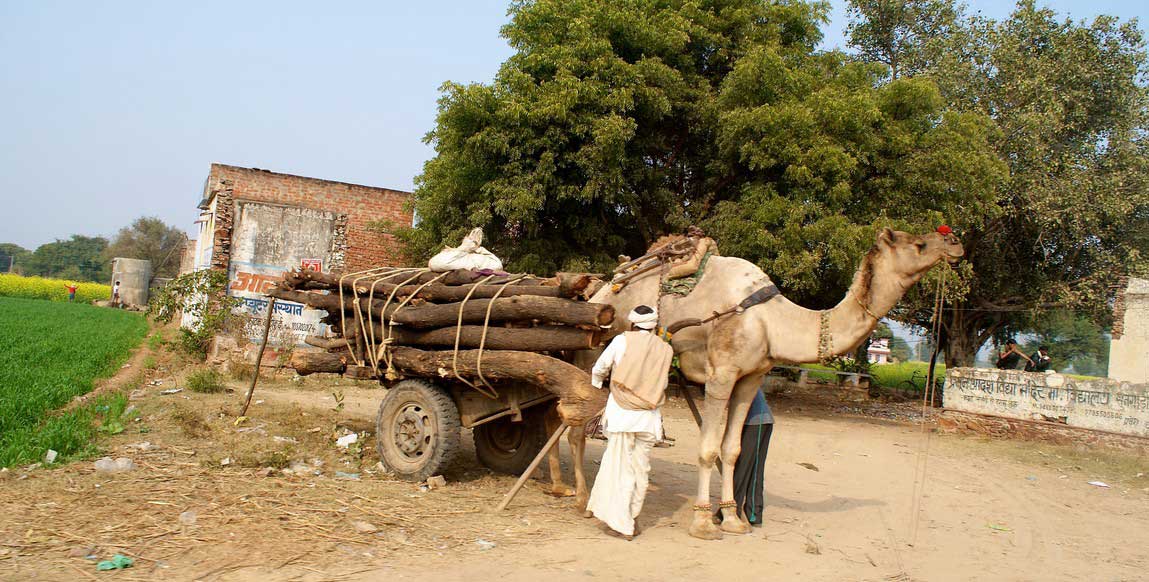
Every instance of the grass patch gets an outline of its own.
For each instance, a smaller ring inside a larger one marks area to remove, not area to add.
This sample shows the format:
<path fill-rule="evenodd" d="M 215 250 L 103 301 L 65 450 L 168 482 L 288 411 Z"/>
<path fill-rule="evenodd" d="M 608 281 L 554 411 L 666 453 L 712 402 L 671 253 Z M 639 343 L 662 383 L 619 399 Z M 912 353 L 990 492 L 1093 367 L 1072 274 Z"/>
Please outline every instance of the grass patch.
<path fill-rule="evenodd" d="M 27 277 L 11 274 L 0 274 L 0 297 L 10 297 L 68 302 L 68 295 L 66 284 L 77 284 L 76 303 L 90 303 L 94 300 L 109 300 L 111 295 L 111 286 L 97 283 L 79 283 L 67 280 L 36 277 Z"/>
<path fill-rule="evenodd" d="M 183 407 L 178 407 L 171 411 L 170 416 L 173 422 L 178 426 L 185 435 L 190 438 L 202 438 L 208 436 L 212 433 L 212 429 L 199 412 Z"/>
<path fill-rule="evenodd" d="M 147 323 L 140 314 L 85 305 L 0 297 L 0 449 L 0 465 L 6 466 L 39 460 L 50 447 L 65 457 L 83 453 L 90 442 L 96 421 L 105 422 L 124 410 L 116 396 L 104 397 L 88 405 L 58 416 L 50 416 L 50 412 L 63 406 L 76 396 L 91 391 L 96 379 L 112 375 L 141 341 L 147 330 Z"/>
<path fill-rule="evenodd" d="M 893 364 L 878 364 L 871 367 L 871 374 L 876 385 L 889 388 L 909 387 L 903 382 L 913 382 L 919 391 L 926 386 L 925 379 L 929 369 L 928 362 L 911 361 Z M 935 368 L 935 375 L 937 380 L 944 380 L 945 374 L 945 365 L 939 362 Z M 919 374 L 917 378 L 913 378 L 915 373 Z"/>
<path fill-rule="evenodd" d="M 168 344 L 168 342 L 158 330 L 153 335 L 148 338 L 147 343 L 148 347 L 153 351 L 158 352 Z"/>
<path fill-rule="evenodd" d="M 233 361 L 230 365 L 229 373 L 232 378 L 238 381 L 250 381 L 255 375 L 255 369 L 254 365 L 245 362 Z"/>
<path fill-rule="evenodd" d="M 190 391 L 200 393 L 219 393 L 225 391 L 224 378 L 220 373 L 210 368 L 200 368 L 188 374 L 185 380 L 185 385 Z"/>
<path fill-rule="evenodd" d="M 925 379 L 929 366 L 927 362 L 913 361 L 893 364 L 876 364 L 871 366 L 870 372 L 873 384 L 880 387 L 891 388 L 908 387 L 903 382 L 912 381 L 919 390 L 925 386 Z M 801 368 L 807 371 L 807 379 L 831 382 L 837 382 L 838 377 L 834 368 L 819 364 L 801 364 Z M 934 370 L 938 380 L 944 380 L 945 374 L 945 368 L 944 364 L 939 363 Z M 918 378 L 914 379 L 914 373 L 918 373 Z"/>

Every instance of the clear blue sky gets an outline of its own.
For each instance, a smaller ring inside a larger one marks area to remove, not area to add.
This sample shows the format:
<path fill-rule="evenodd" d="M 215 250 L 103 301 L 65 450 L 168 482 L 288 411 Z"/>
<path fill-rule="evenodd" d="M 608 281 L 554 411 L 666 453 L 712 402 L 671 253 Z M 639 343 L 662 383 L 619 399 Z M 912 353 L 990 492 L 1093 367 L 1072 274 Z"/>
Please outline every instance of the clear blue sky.
<path fill-rule="evenodd" d="M 76 233 L 108 236 L 140 215 L 154 215 L 189 230 L 211 161 L 408 190 L 431 151 L 421 140 L 433 124 L 439 87 L 445 81 L 489 81 L 510 51 L 497 32 L 506 21 L 507 0 L 395 2 L 191 2 L 0 0 L 0 199 L 0 242 L 14 242 L 29 248 Z M 1104 13 L 1147 21 L 1149 2 L 1052 0 L 1047 3 L 1078 20 Z M 845 23 L 844 0 L 835 0 L 826 46 L 840 46 Z M 1012 3 L 982 0 L 969 3 L 991 17 L 1005 17 Z"/>

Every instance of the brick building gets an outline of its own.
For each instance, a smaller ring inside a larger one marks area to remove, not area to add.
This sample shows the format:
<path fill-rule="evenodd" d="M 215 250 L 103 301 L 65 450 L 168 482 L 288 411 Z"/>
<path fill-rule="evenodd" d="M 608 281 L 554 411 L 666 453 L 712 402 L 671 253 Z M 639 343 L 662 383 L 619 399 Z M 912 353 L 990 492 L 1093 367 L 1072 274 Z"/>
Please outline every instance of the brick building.
<path fill-rule="evenodd" d="M 411 194 L 407 192 L 212 163 L 199 206 L 201 214 L 197 222 L 199 235 L 193 246 L 186 249 L 183 270 L 216 269 L 228 272 L 229 293 L 244 302 L 239 311 L 245 316 L 245 334 L 249 340 L 258 337 L 268 303 L 264 293 L 286 270 L 303 267 L 329 272 L 353 272 L 375 267 L 399 264 L 401 253 L 394 237 L 369 230 L 371 222 L 384 222 L 399 226 L 411 226 L 413 217 L 404 207 Z M 299 344 L 306 336 L 322 333 L 318 313 L 289 302 L 277 302 L 273 323 L 273 344 Z"/>

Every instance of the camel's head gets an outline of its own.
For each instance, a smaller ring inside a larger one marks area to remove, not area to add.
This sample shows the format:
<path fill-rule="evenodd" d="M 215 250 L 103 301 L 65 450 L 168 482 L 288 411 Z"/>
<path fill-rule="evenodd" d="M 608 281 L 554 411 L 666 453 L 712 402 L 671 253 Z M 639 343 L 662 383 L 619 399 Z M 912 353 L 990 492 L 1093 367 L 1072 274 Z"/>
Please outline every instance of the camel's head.
<path fill-rule="evenodd" d="M 923 235 L 917 235 L 885 228 L 877 234 L 876 248 L 879 253 L 885 256 L 894 270 L 902 275 L 917 279 L 936 264 L 944 260 L 952 264 L 957 262 L 964 254 L 963 245 L 947 226 L 938 231 Z"/>

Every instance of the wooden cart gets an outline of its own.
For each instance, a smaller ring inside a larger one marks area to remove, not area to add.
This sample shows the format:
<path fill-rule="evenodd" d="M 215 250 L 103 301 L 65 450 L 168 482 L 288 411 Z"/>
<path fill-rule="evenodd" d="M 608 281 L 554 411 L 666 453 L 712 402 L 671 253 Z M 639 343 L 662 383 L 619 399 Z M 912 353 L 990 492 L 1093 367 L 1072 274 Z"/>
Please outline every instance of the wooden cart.
<path fill-rule="evenodd" d="M 485 352 L 477 350 L 451 351 L 427 351 L 401 346 L 392 349 L 393 374 L 379 373 L 368 367 L 349 365 L 347 356 L 329 352 L 295 351 L 290 365 L 300 374 L 337 373 L 361 379 L 378 378 L 387 390 L 376 417 L 377 450 L 382 463 L 400 477 L 418 482 L 443 471 L 452 464 L 461 450 L 461 429 L 472 429 L 476 455 L 481 464 L 493 470 L 510 474 L 521 474 L 546 443 L 549 428 L 558 427 L 559 417 L 550 413 L 561 397 L 567 414 L 586 420 L 605 405 L 605 392 L 592 389 L 588 372 L 550 354 L 504 350 Z M 485 384 L 476 380 L 481 356 L 485 371 Z M 548 427 L 548 419 L 553 419 L 555 427 Z M 495 365 L 486 369 L 488 359 Z"/>
<path fill-rule="evenodd" d="M 419 482 L 448 468 L 461 452 L 461 428 L 472 429 L 476 457 L 481 464 L 495 471 L 516 475 L 523 472 L 547 439 L 545 417 L 558 396 L 539 387 L 522 382 L 495 382 L 496 395 L 484 394 L 460 381 L 428 378 L 408 378 L 395 382 L 383 382 L 388 390 L 381 403 L 376 418 L 376 447 L 382 464 L 400 477 Z"/>

